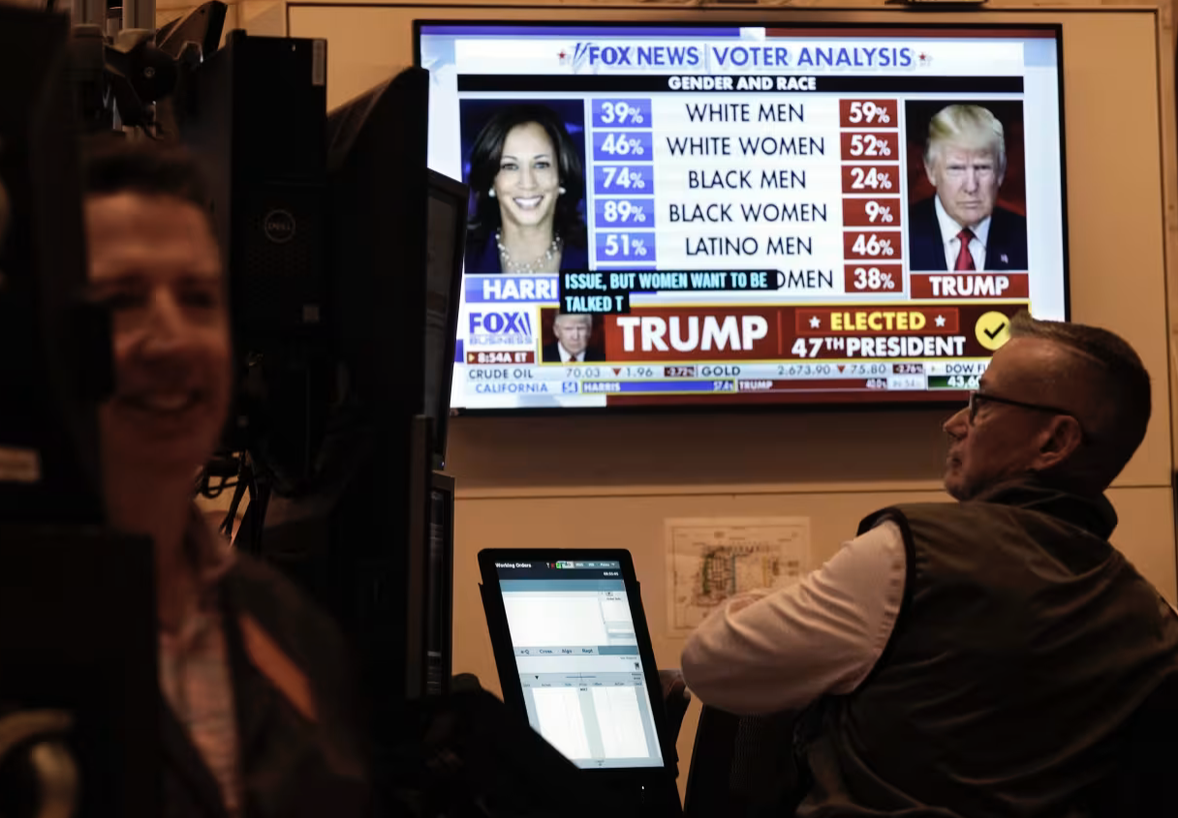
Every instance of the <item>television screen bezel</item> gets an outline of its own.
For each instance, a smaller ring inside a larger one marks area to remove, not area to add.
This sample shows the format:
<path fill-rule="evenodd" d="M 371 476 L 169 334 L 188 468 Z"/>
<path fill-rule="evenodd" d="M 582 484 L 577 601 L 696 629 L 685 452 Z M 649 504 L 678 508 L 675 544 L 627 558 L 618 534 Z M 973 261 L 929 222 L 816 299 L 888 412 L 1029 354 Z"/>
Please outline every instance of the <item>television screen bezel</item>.
<path fill-rule="evenodd" d="M 611 415 L 798 413 L 814 412 L 883 412 L 958 409 L 968 398 L 970 390 L 896 391 L 897 398 L 864 400 L 836 399 L 833 393 L 826 393 L 812 401 L 754 402 L 729 401 L 715 398 L 690 403 L 553 407 L 452 408 L 451 416 L 485 417 L 538 417 L 561 416 L 577 417 Z M 862 29 L 866 27 L 881 31 L 921 29 L 947 31 L 985 30 L 992 31 L 1044 31 L 1053 33 L 1056 46 L 1058 114 L 1059 122 L 1060 204 L 1063 278 L 1062 287 L 1064 321 L 1070 321 L 1072 312 L 1068 216 L 1065 91 L 1064 86 L 1064 48 L 1062 23 L 1026 22 L 939 22 L 927 21 L 887 22 L 790 20 L 779 25 L 799 29 Z M 413 20 L 413 43 L 414 65 L 422 68 L 422 29 L 431 26 L 468 27 L 507 27 L 582 28 L 588 25 L 605 28 L 674 27 L 678 28 L 771 27 L 775 21 L 761 18 L 756 21 L 732 18 L 687 20 L 665 18 L 647 21 L 628 19 L 558 20 L 544 19 L 544 9 L 536 8 L 535 18 L 422 18 Z M 661 10 L 670 13 L 684 11 L 678 8 L 656 9 L 637 9 L 656 17 Z M 599 12 L 605 14 L 616 9 L 604 6 Z M 701 15 L 710 16 L 714 13 L 701 8 Z M 771 13 L 781 9 L 762 9 Z"/>
<path fill-rule="evenodd" d="M 459 205 L 457 209 L 458 216 L 454 230 L 455 251 L 449 276 L 449 288 L 450 296 L 447 308 L 447 321 L 448 333 L 442 361 L 446 368 L 440 385 L 442 390 L 438 416 L 434 418 L 433 469 L 443 469 L 445 464 L 449 419 L 451 411 L 451 399 L 455 364 L 456 336 L 463 293 L 462 288 L 469 193 L 467 185 L 441 173 L 428 168 L 427 198 L 432 198 L 436 191 Z M 429 287 L 427 282 L 426 297 L 428 301 Z M 427 212 L 427 232 L 429 229 Z"/>

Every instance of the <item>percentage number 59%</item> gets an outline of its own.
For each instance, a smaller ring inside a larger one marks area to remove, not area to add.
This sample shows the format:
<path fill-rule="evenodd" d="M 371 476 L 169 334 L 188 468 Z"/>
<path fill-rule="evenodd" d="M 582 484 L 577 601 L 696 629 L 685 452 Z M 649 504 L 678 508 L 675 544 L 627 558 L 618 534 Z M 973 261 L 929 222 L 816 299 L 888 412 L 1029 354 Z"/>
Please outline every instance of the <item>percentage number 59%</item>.
<path fill-rule="evenodd" d="M 856 101 L 850 102 L 846 120 L 848 124 L 854 125 L 889 124 L 891 120 L 891 116 L 886 106 L 877 105 L 874 101 Z"/>

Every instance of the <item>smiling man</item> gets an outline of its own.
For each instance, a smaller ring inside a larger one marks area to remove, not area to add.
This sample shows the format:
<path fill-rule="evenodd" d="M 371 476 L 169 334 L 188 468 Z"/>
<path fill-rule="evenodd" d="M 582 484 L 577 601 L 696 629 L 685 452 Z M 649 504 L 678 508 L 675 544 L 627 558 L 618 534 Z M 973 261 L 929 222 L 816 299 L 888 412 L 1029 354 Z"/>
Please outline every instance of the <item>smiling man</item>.
<path fill-rule="evenodd" d="M 924 156 L 926 176 L 935 189 L 935 195 L 912 206 L 909 216 L 910 269 L 925 271 L 994 271 L 1027 269 L 1027 227 L 1025 217 L 998 205 L 999 191 L 1005 178 L 1007 159 L 1004 127 L 991 111 L 978 105 L 958 104 L 948 106 L 937 113 L 930 122 Z"/>
<path fill-rule="evenodd" d="M 714 613 L 689 639 L 681 660 L 688 685 L 706 704 L 739 713 L 762 714 L 809 709 L 796 739 L 811 782 L 797 816 L 904 816 L 908 817 L 1097 815 L 1096 798 L 1122 771 L 1115 768 L 1128 725 L 1145 699 L 1178 672 L 1178 616 L 1108 540 L 1118 520 L 1104 493 L 1144 438 L 1150 414 L 1150 379 L 1135 352 L 1120 338 L 1096 327 L 1036 321 L 1023 312 L 1011 322 L 1011 339 L 995 355 L 976 394 L 943 425 L 950 440 L 944 486 L 959 503 L 898 506 L 870 514 L 850 541 L 827 564 L 790 588 L 739 596 Z"/>
<path fill-rule="evenodd" d="M 214 450 L 229 410 L 232 360 L 225 276 L 200 174 L 186 154 L 112 138 L 89 146 L 84 181 L 84 213 L 90 264 L 90 297 L 108 306 L 112 317 L 115 392 L 99 409 L 106 504 L 110 526 L 154 541 L 163 718 L 164 815 L 173 818 L 259 816 L 361 815 L 367 801 L 366 776 L 350 706 L 352 690 L 343 671 L 347 659 L 333 627 L 304 602 L 294 588 L 264 566 L 231 552 L 210 531 L 192 505 L 193 478 Z"/>

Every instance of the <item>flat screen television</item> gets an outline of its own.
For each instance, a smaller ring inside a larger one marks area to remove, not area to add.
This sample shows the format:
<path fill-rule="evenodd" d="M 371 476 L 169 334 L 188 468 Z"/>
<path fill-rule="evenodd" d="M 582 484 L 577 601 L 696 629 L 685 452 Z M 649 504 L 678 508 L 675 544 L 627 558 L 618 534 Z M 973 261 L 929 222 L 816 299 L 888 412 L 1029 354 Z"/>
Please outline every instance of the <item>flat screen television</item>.
<path fill-rule="evenodd" d="M 1060 27 L 1051 25 L 799 25 L 771 28 L 726 25 L 417 21 L 417 62 L 430 70 L 429 166 L 472 188 L 451 405 L 467 411 L 689 405 L 947 402 L 975 387 L 993 352 L 1007 341 L 1011 316 L 1025 308 L 1041 319 L 1067 320 L 1068 305 Z"/>

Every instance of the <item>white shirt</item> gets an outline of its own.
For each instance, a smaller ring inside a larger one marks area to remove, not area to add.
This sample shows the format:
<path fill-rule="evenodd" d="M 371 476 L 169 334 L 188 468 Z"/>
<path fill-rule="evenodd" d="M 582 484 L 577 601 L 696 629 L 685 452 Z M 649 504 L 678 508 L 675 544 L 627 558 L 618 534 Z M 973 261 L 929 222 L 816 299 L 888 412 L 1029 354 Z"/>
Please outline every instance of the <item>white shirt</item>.
<path fill-rule="evenodd" d="M 889 641 L 903 600 L 907 567 L 906 552 L 899 526 L 886 522 L 846 543 L 825 565 L 788 588 L 772 591 L 757 591 L 734 597 L 705 620 L 688 640 L 681 658 L 683 676 L 690 690 L 706 704 L 737 714 L 766 714 L 802 708 L 825 694 L 846 694 L 854 691 L 871 672 Z"/>
<path fill-rule="evenodd" d="M 563 344 L 558 342 L 558 349 L 562 363 L 579 363 L 584 362 L 585 351 L 583 350 L 575 355 L 564 348 Z"/>
<path fill-rule="evenodd" d="M 944 208 L 939 197 L 934 195 L 934 204 L 945 251 L 948 271 L 954 271 L 961 244 L 958 234 L 963 226 L 950 216 Z M 985 270 L 986 252 L 986 245 L 992 217 L 987 216 L 983 221 L 971 229 L 975 237 L 969 241 L 969 249 L 977 271 Z"/>

